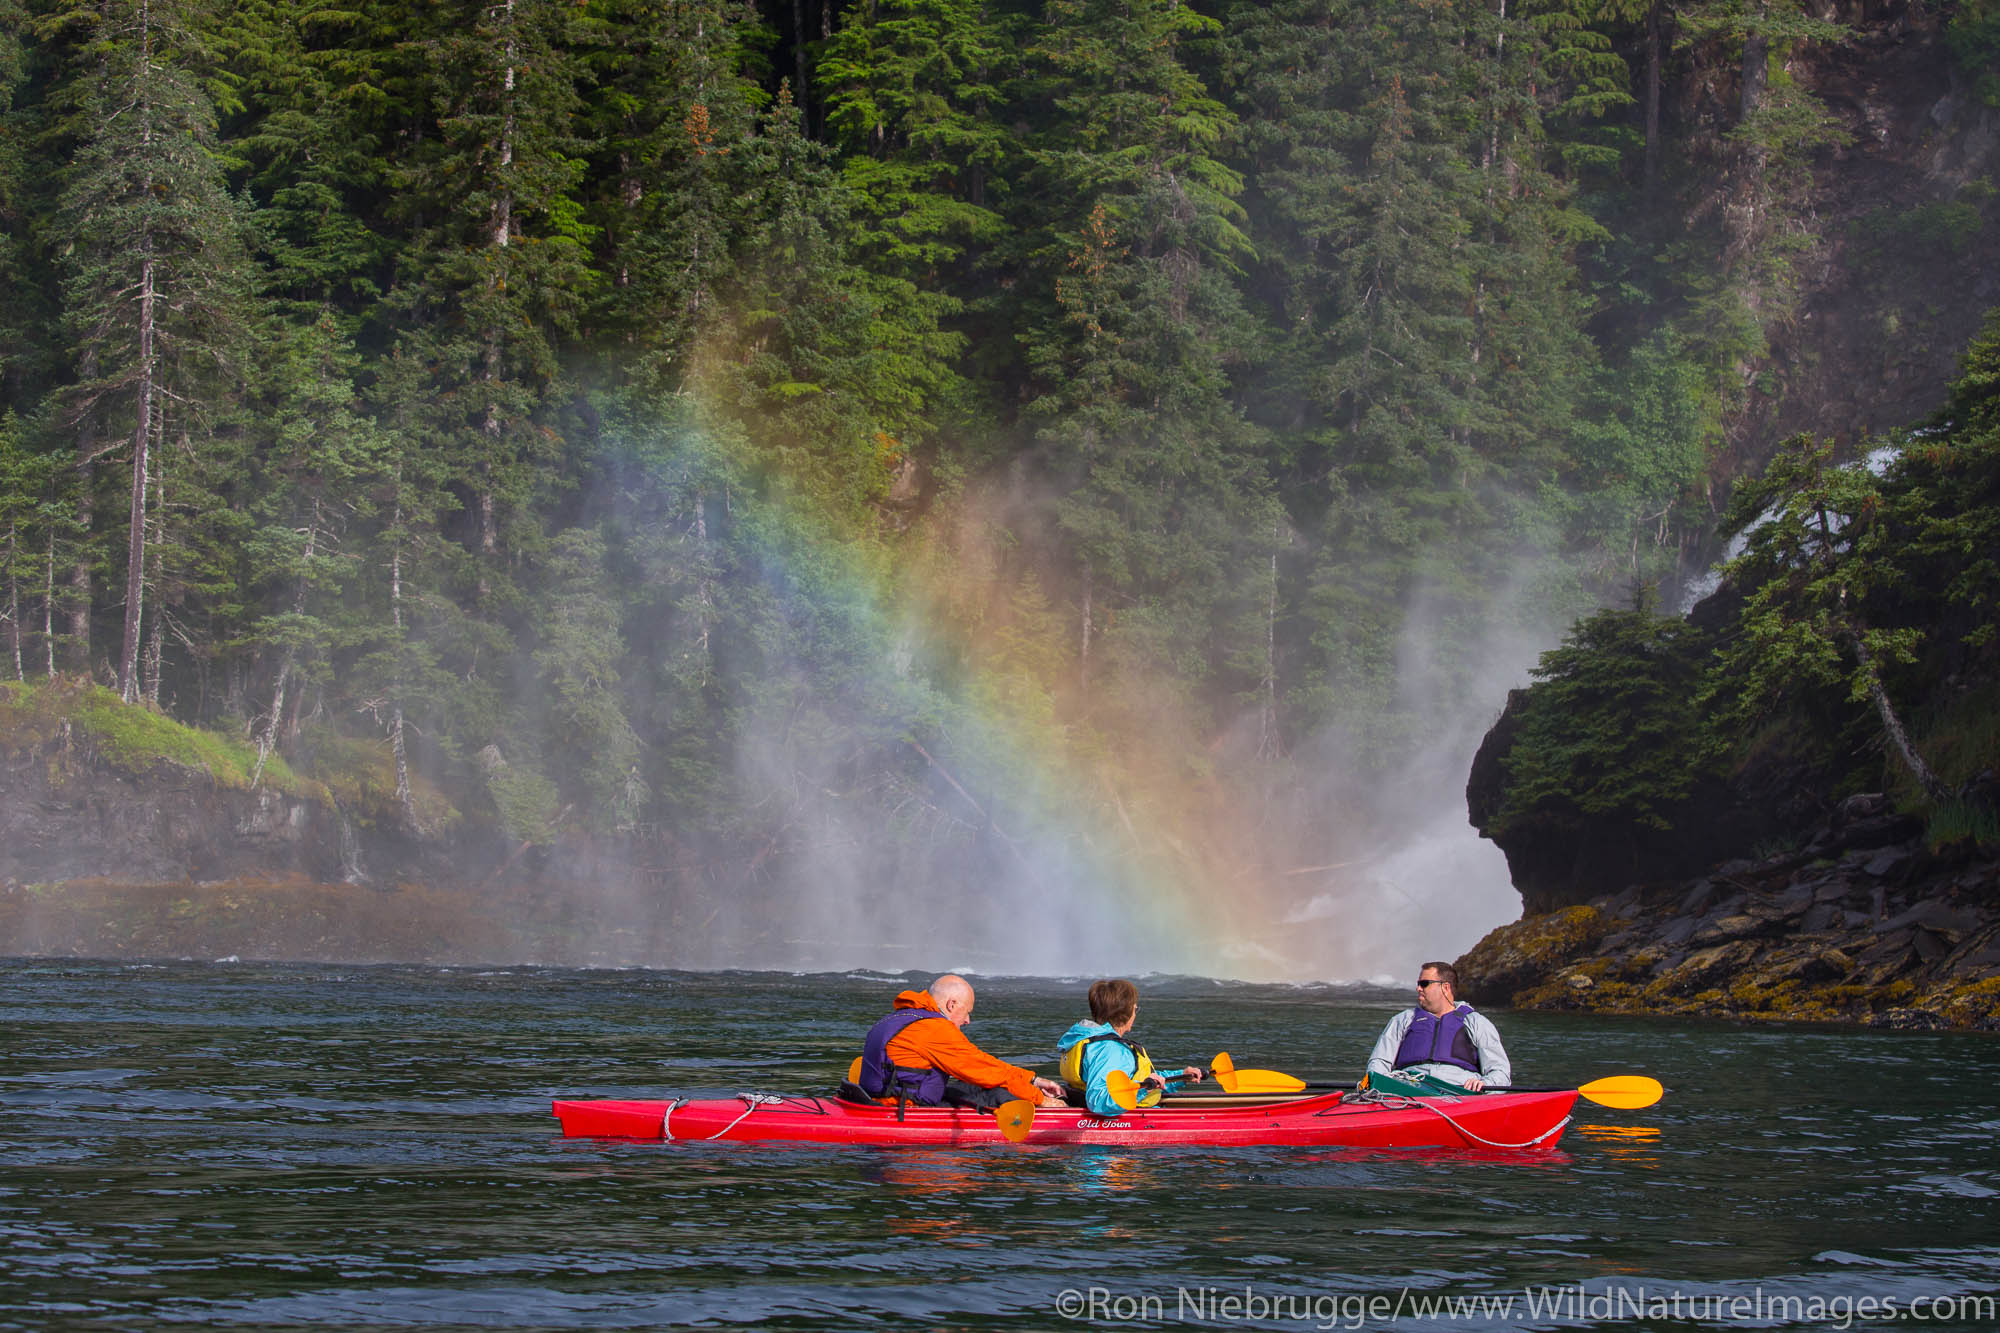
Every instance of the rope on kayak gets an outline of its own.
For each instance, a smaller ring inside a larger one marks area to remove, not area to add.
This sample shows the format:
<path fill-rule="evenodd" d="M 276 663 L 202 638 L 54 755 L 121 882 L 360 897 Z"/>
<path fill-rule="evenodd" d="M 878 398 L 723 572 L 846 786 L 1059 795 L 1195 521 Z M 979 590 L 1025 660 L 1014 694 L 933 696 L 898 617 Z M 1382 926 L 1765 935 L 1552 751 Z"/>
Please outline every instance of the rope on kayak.
<path fill-rule="evenodd" d="M 1567 1114 L 1551 1128 L 1529 1140 L 1519 1143 L 1504 1143 L 1486 1139 L 1468 1128 L 1460 1121 L 1425 1099 L 1385 1093 L 1364 1089 L 1347 1095 L 1343 1100 L 1344 1105 L 1362 1104 L 1378 1106 L 1384 1109 L 1423 1109 L 1444 1119 L 1465 1137 L 1482 1145 L 1498 1149 L 1513 1150 L 1532 1148 L 1562 1131 L 1573 1118 Z M 1457 1097 L 1448 1097 L 1443 1100 L 1459 1101 Z"/>
<path fill-rule="evenodd" d="M 1467 1128 L 1458 1120 L 1437 1108 L 1425 1105 L 1425 1109 L 1429 1110 L 1450 1122 L 1459 1133 L 1485 1146 L 1509 1150 L 1530 1148 L 1561 1132 L 1572 1119 L 1568 1114 L 1548 1130 L 1523 1143 L 1502 1143 L 1486 1139 Z"/>
<path fill-rule="evenodd" d="M 783 1096 L 755 1093 L 742 1093 L 737 1096 L 746 1103 L 746 1110 L 727 1126 L 704 1139 L 687 1141 L 708 1141 L 721 1138 L 736 1127 L 762 1104 L 777 1104 L 786 1100 Z M 670 1129 L 671 1116 L 674 1110 L 692 1100 L 684 1097 L 676 1099 L 670 1103 L 663 1117 L 662 1130 L 663 1138 L 669 1141 L 676 1141 Z"/>

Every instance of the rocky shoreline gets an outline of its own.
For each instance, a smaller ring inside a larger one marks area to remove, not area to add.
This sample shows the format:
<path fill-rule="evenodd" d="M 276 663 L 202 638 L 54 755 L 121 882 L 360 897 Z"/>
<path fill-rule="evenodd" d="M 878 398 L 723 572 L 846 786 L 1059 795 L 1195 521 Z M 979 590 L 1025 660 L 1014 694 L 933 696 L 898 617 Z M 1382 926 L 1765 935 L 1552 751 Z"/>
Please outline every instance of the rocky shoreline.
<path fill-rule="evenodd" d="M 1937 851 L 1925 846 L 1919 821 L 1891 813 L 1880 796 L 1851 798 L 1837 819 L 1801 850 L 1765 859 L 1737 859 L 1689 880 L 1641 883 L 1495 929 L 1456 962 L 1465 995 L 1477 1002 L 1531 1009 L 1717 1017 L 1741 1020 L 1843 1022 L 1890 1028 L 2000 1030 L 2000 856 L 1964 848 Z"/>

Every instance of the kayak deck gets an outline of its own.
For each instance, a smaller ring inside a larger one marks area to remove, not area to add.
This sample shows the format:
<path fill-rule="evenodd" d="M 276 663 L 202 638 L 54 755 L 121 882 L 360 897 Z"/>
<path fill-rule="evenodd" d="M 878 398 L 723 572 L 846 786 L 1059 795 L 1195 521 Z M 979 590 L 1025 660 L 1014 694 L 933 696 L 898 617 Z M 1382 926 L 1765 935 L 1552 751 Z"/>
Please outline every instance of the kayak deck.
<path fill-rule="evenodd" d="M 1570 1117 L 1575 1091 L 1486 1093 L 1434 1098 L 1364 1098 L 1338 1092 L 1312 1097 L 1154 1107 L 1105 1118 L 1078 1107 L 1038 1110 L 1026 1142 L 1030 1144 L 1337 1146 L 1376 1149 L 1496 1149 L 1531 1151 L 1553 1149 Z M 828 1097 L 743 1094 L 735 1098 L 698 1100 L 556 1100 L 551 1107 L 566 1137 L 969 1146 L 1006 1143 L 993 1114 L 965 1108 L 907 1107 L 900 1121 L 895 1107 L 859 1104 Z"/>

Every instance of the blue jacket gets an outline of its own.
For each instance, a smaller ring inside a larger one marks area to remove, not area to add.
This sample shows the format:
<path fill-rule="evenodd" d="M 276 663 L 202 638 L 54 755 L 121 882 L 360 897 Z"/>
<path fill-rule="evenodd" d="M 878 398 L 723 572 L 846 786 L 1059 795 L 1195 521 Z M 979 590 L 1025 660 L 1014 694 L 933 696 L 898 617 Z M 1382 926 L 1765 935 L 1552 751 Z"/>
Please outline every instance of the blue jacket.
<path fill-rule="evenodd" d="M 1134 1077 L 1138 1067 L 1137 1056 L 1120 1041 L 1091 1041 L 1087 1039 L 1114 1033 L 1112 1025 L 1086 1020 L 1076 1022 L 1058 1042 L 1058 1057 L 1079 1043 L 1088 1041 L 1081 1058 L 1086 1107 L 1097 1116 L 1116 1117 L 1126 1113 L 1110 1096 L 1105 1079 L 1114 1068 Z M 1176 1089 L 1181 1079 L 1169 1075 L 1166 1082 L 1169 1091 Z"/>

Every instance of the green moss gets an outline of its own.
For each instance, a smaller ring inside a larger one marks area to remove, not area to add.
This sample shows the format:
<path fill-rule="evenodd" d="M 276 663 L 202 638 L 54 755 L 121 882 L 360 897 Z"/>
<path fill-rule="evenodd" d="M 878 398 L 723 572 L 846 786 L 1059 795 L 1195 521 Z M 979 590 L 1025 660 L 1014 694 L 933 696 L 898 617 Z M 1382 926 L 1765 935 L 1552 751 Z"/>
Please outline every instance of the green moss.
<path fill-rule="evenodd" d="M 40 750 L 59 734 L 61 715 L 55 704 L 61 693 L 58 687 L 38 687 L 10 681 L 0 683 L 0 751 L 10 755 L 22 755 Z"/>
<path fill-rule="evenodd" d="M 393 752 L 387 740 L 369 740 L 326 733 L 312 735 L 309 746 L 310 760 L 307 765 L 314 779 L 324 784 L 344 811 L 360 823 L 400 826 L 404 818 L 397 795 Z M 412 773 L 410 782 L 418 824 L 432 833 L 452 826 L 461 815 L 436 787 Z"/>
<path fill-rule="evenodd" d="M 127 704 L 107 688 L 66 677 L 46 684 L 7 682 L 0 691 L 0 747 L 12 753 L 49 752 L 54 778 L 85 753 L 118 770 L 140 777 L 163 763 L 206 773 L 219 787 L 249 789 L 256 762 L 255 748 L 241 740 L 185 726 L 142 705 Z M 293 797 L 325 800 L 325 788 L 293 773 L 282 758 L 273 753 L 266 762 L 262 782 L 271 789 Z"/>

